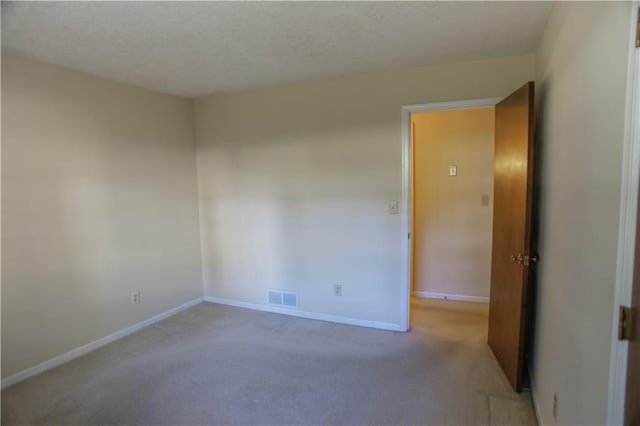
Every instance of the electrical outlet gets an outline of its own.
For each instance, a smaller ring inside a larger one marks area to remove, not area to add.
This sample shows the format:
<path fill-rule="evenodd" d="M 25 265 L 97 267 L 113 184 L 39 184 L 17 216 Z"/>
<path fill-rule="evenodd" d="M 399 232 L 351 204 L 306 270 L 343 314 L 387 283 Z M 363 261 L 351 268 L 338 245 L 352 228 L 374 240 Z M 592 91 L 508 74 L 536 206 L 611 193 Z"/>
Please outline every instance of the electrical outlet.
<path fill-rule="evenodd" d="M 335 284 L 334 287 L 334 295 L 337 296 L 342 296 L 342 285 L 340 284 Z"/>
<path fill-rule="evenodd" d="M 131 304 L 139 304 L 141 301 L 140 296 L 140 292 L 139 290 L 135 290 L 137 291 L 131 293 Z"/>
<path fill-rule="evenodd" d="M 553 408 L 552 412 L 554 420 L 557 424 L 558 412 L 558 397 L 557 392 L 554 392 L 553 397 Z"/>

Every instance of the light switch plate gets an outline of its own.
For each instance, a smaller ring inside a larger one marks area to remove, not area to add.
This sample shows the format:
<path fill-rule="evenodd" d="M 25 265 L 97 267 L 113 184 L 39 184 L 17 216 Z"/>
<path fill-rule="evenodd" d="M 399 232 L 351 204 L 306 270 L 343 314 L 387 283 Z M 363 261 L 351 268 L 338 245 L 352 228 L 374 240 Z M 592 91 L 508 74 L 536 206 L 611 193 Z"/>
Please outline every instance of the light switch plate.
<path fill-rule="evenodd" d="M 484 206 L 488 206 L 489 204 L 489 194 L 482 194 L 481 201 L 481 205 Z"/>
<path fill-rule="evenodd" d="M 394 200 L 393 200 L 389 202 L 389 214 L 393 215 L 395 214 L 399 214 L 399 208 L 398 201 Z"/>
<path fill-rule="evenodd" d="M 449 168 L 449 176 L 457 176 L 457 166 L 455 165 L 450 165 Z"/>

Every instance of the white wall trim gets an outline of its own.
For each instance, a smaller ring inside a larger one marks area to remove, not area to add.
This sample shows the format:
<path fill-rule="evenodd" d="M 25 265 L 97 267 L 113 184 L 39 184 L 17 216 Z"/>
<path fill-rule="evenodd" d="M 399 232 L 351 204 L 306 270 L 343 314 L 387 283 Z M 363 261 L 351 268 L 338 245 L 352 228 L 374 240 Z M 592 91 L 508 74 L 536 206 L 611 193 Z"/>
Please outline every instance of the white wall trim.
<path fill-rule="evenodd" d="M 489 297 L 476 296 L 455 294 L 442 293 L 428 292 L 417 291 L 412 293 L 415 297 L 421 298 L 438 299 L 457 301 L 463 301 L 485 303 L 489 303 Z"/>
<path fill-rule="evenodd" d="M 538 426 L 539 425 L 542 426 L 545 424 L 542 420 L 542 413 L 540 409 L 539 402 L 536 392 L 536 388 L 533 376 L 529 368 L 529 372 L 531 391 L 531 395 Z"/>
<path fill-rule="evenodd" d="M 480 99 L 410 105 L 401 107 L 402 145 L 402 190 L 401 213 L 401 279 L 400 294 L 401 308 L 401 322 L 400 326 L 404 332 L 409 329 L 411 282 L 411 242 L 408 236 L 411 229 L 412 219 L 412 202 L 411 198 L 412 172 L 411 121 L 411 114 L 415 112 L 424 112 L 457 110 L 487 108 L 495 106 L 503 98 L 486 98 Z"/>
<path fill-rule="evenodd" d="M 373 328 L 391 331 L 404 331 L 401 326 L 397 324 L 359 319 L 326 314 L 302 311 L 295 309 L 280 308 L 275 306 L 258 304 L 228 299 L 206 296 L 203 298 L 207 302 L 254 310 L 281 314 L 309 319 L 351 325 Z"/>
<path fill-rule="evenodd" d="M 640 77 L 640 55 L 635 45 L 635 30 L 638 19 L 639 1 L 632 2 L 628 64 L 624 146 L 623 145 L 620 211 L 615 288 L 613 314 L 607 422 L 611 425 L 623 424 L 624 413 L 628 343 L 617 341 L 618 309 L 620 305 L 630 305 L 633 280 L 635 246 L 636 224 L 638 201 L 640 158 L 640 85 L 637 81 Z"/>
<path fill-rule="evenodd" d="M 121 330 L 82 346 L 76 348 L 70 351 L 32 367 L 26 369 L 9 376 L 1 380 L 1 390 L 7 387 L 61 365 L 106 345 L 136 332 L 146 327 L 165 319 L 200 303 L 204 301 L 204 297 L 200 297 L 191 301 Z"/>

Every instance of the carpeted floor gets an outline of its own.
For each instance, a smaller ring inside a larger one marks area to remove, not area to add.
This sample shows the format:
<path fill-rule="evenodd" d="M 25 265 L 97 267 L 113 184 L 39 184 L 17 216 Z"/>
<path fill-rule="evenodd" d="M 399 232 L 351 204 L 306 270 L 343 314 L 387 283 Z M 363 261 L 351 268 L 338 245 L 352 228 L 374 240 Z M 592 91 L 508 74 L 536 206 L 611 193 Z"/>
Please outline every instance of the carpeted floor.
<path fill-rule="evenodd" d="M 289 425 L 334 424 L 338 425 L 497 424 L 510 425 L 535 424 L 535 417 L 529 395 L 513 393 L 486 343 L 487 307 L 481 304 L 416 299 L 412 301 L 412 330 L 405 334 L 336 324 L 204 303 L 60 367 L 2 391 L 2 425 L 34 424 L 61 425 L 114 424 L 141 425 L 193 425 L 198 424 Z"/>

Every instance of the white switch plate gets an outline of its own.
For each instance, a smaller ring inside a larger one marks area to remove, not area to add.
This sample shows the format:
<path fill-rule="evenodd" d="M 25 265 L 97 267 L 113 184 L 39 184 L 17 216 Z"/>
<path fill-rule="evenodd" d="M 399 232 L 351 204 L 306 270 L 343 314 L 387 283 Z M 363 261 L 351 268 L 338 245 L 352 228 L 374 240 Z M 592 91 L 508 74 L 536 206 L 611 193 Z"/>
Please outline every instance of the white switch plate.
<path fill-rule="evenodd" d="M 457 166 L 455 165 L 450 165 L 449 168 L 449 176 L 456 176 L 457 174 Z"/>
<path fill-rule="evenodd" d="M 483 194 L 481 198 L 481 205 L 484 206 L 488 206 L 489 204 L 489 194 Z"/>
<path fill-rule="evenodd" d="M 399 214 L 399 208 L 398 201 L 394 200 L 389 202 L 389 214 L 393 215 L 394 214 Z"/>

